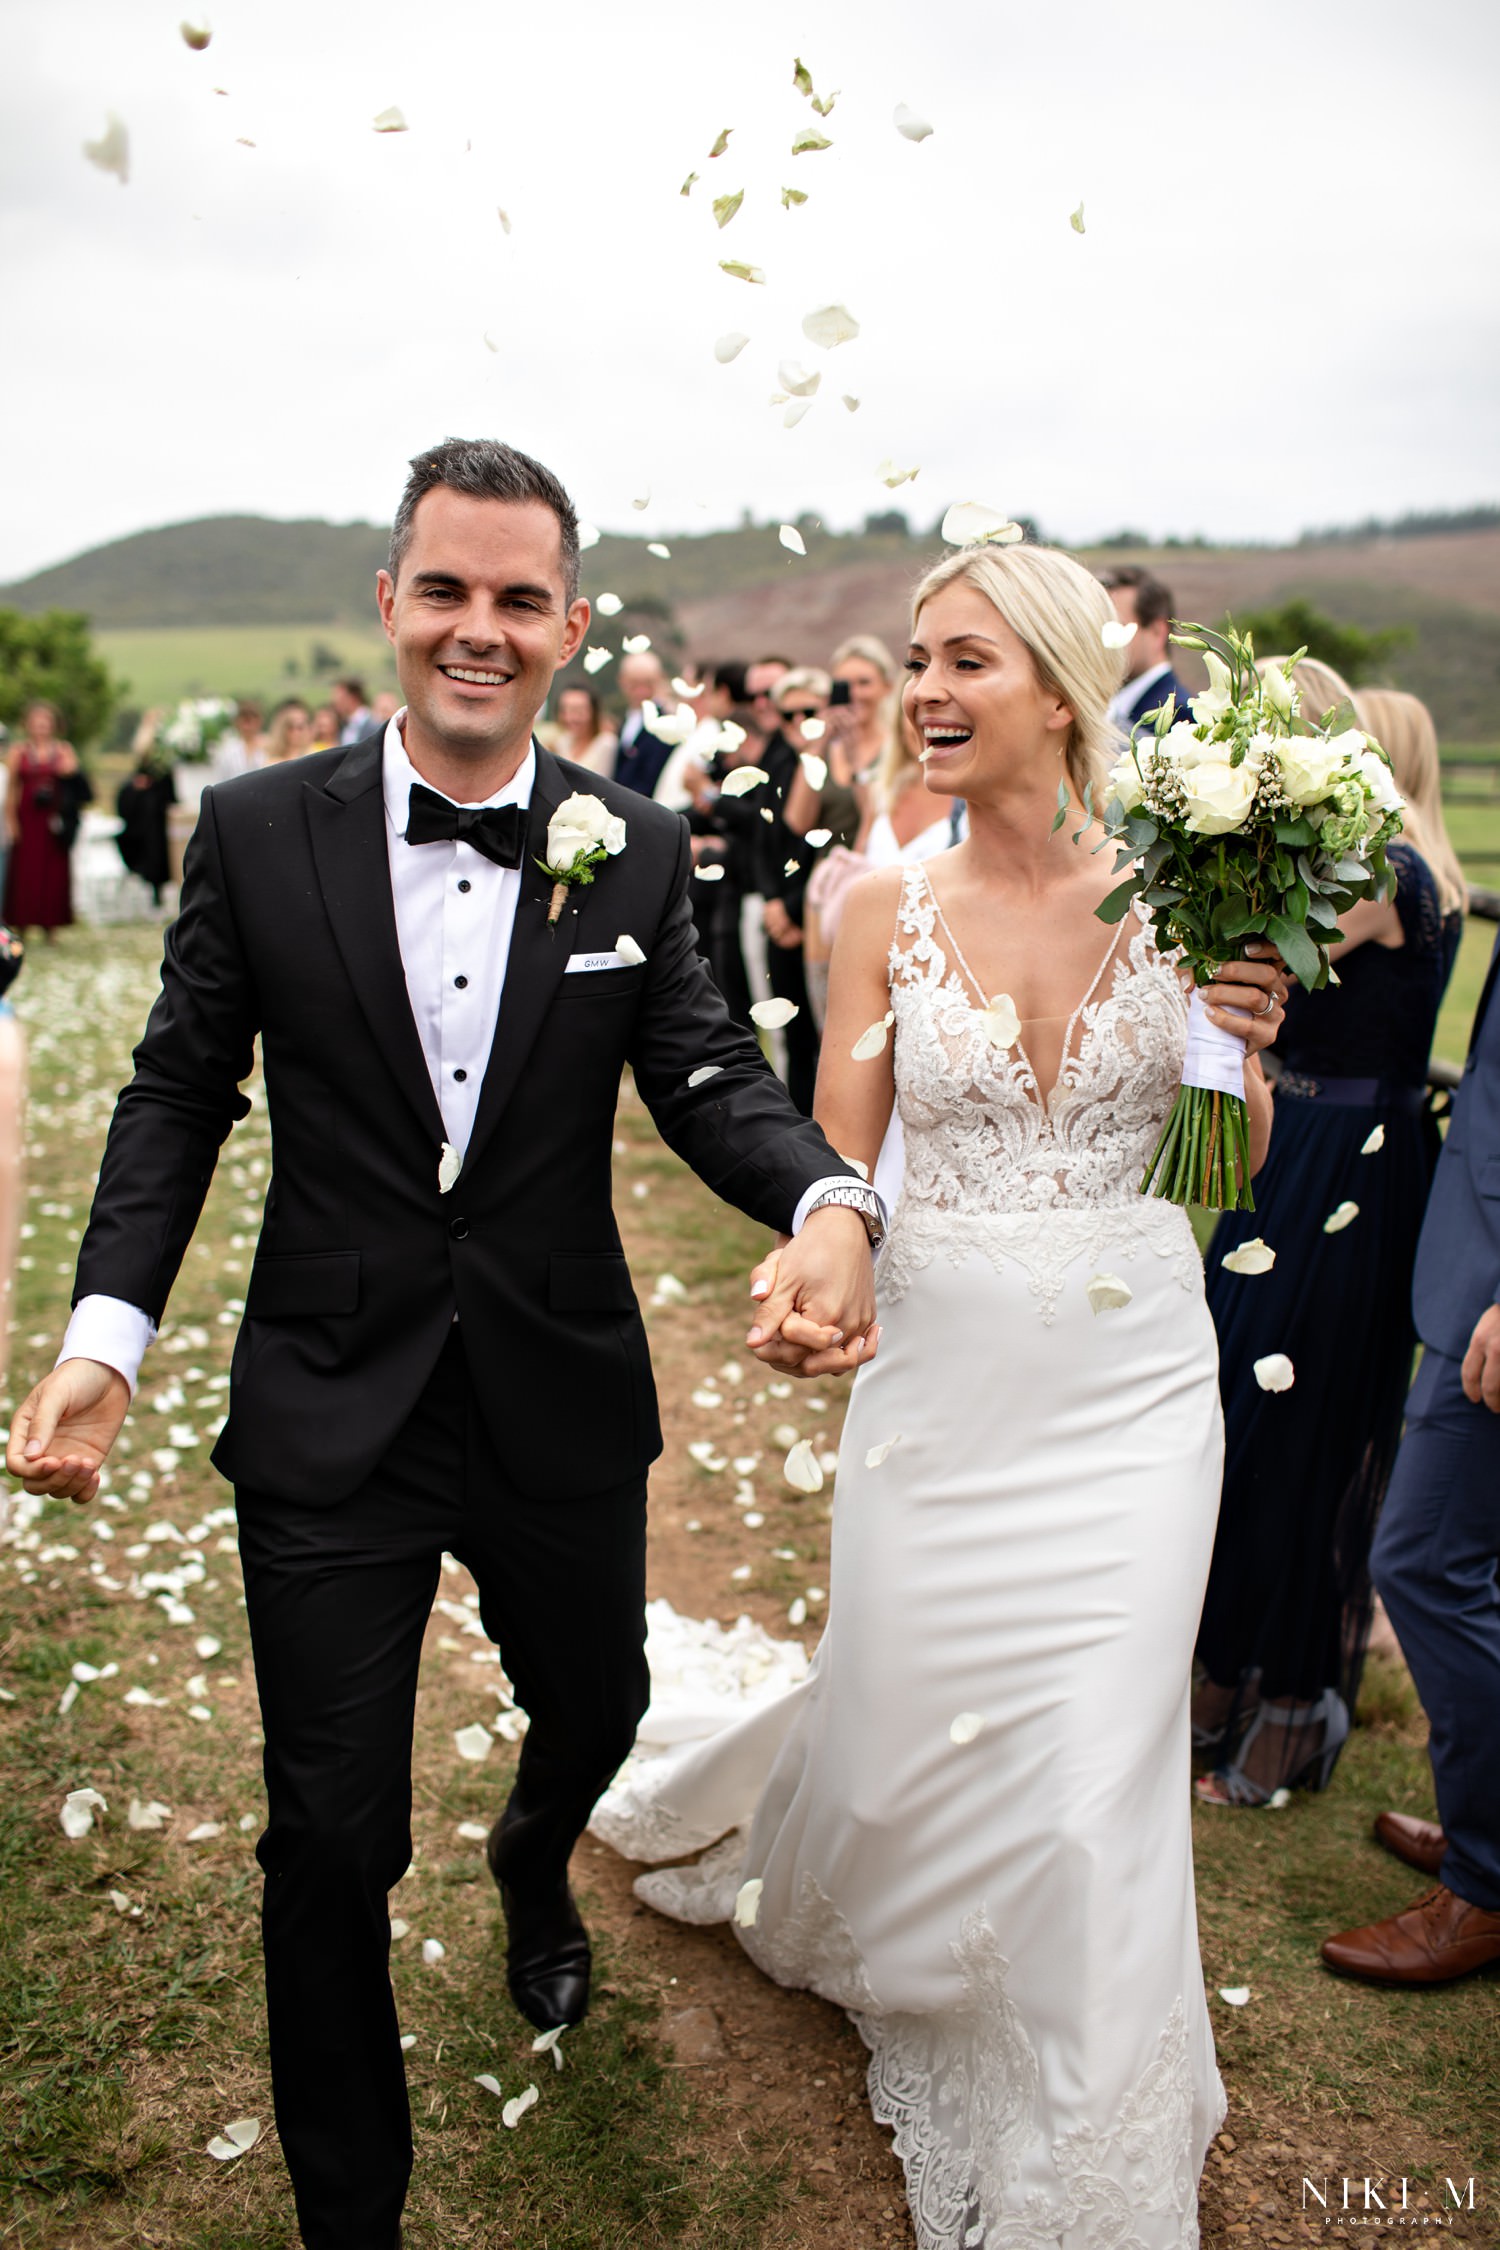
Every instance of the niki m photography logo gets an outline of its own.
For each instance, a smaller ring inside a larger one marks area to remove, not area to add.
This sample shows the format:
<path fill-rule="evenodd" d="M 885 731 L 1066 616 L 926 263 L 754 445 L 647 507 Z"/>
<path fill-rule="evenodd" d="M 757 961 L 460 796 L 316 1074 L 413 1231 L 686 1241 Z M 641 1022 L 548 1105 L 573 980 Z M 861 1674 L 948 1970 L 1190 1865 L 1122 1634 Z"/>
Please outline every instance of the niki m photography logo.
<path fill-rule="evenodd" d="M 1486 2207 L 1481 2183 L 1473 2175 L 1456 2178 L 1442 2175 L 1430 2180 L 1396 2174 L 1344 2174 L 1301 2178 L 1300 2204 L 1304 2215 L 1331 2229 L 1378 2231 L 1446 2229 L 1461 2225 Z"/>

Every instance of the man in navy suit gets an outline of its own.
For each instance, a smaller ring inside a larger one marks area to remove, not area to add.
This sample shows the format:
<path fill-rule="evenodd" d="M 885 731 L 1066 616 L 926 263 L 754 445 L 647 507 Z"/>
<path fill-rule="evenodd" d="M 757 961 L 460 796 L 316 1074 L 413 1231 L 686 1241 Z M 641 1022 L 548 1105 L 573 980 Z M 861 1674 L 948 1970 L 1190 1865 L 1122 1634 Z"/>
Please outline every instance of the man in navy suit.
<path fill-rule="evenodd" d="M 650 651 L 626 655 L 621 664 L 618 682 L 628 705 L 620 731 L 613 778 L 622 786 L 650 798 L 671 752 L 671 745 L 650 730 L 644 707 L 649 703 L 660 709 L 666 705 L 668 693 L 666 675 L 660 660 Z"/>
<path fill-rule="evenodd" d="M 1168 587 L 1141 566 L 1124 565 L 1099 573 L 1100 581 L 1110 594 L 1120 622 L 1137 628 L 1125 651 L 1127 672 L 1124 684 L 1109 704 L 1108 719 L 1128 738 L 1143 727 L 1149 729 L 1162 705 L 1173 696 L 1178 717 L 1189 718 L 1187 687 L 1175 674 L 1167 652 L 1175 605 Z"/>
<path fill-rule="evenodd" d="M 1419 1243 L 1414 1279 L 1414 1316 L 1425 1353 L 1408 1403 L 1406 1427 L 1372 1556 L 1372 1575 L 1391 1618 L 1430 1722 L 1430 1752 L 1440 1825 L 1386 1811 L 1376 1820 L 1376 1839 L 1436 1883 L 1416 1904 L 1380 1922 L 1328 1939 L 1321 1952 L 1332 1969 L 1385 1984 L 1426 1985 L 1448 1982 L 1500 1959 L 1500 1387 L 1500 945 L 1497 940 Z"/>

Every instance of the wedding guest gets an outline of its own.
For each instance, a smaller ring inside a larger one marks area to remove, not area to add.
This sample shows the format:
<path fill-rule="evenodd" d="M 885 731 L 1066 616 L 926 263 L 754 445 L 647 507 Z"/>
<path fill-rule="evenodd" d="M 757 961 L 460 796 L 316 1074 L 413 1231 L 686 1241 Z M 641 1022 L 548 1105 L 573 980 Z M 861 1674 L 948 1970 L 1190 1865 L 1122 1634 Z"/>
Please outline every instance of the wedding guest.
<path fill-rule="evenodd" d="M 626 712 L 619 731 L 613 779 L 642 795 L 650 797 L 673 746 L 650 731 L 645 714 L 645 704 L 650 703 L 660 710 L 668 700 L 667 680 L 661 660 L 651 651 L 625 655 L 620 664 L 619 684 L 626 701 Z"/>
<path fill-rule="evenodd" d="M 1173 670 L 1169 651 L 1174 602 L 1166 585 L 1141 565 L 1123 565 L 1099 572 L 1100 582 L 1109 593 L 1119 622 L 1138 628 L 1125 650 L 1126 680 L 1109 704 L 1109 719 L 1127 738 L 1139 727 L 1150 727 L 1162 705 L 1173 696 L 1179 716 L 1188 716 L 1188 689 Z"/>
<path fill-rule="evenodd" d="M 618 738 L 607 722 L 600 699 L 590 686 L 571 685 L 562 689 L 557 697 L 554 739 L 550 745 L 556 753 L 607 778 L 612 778 Z"/>
<path fill-rule="evenodd" d="M 401 698 L 391 690 L 385 690 L 377 693 L 371 704 L 371 719 L 373 725 L 384 727 L 401 707 Z"/>
<path fill-rule="evenodd" d="M 816 909 L 807 905 L 807 885 L 821 859 L 831 847 L 852 848 L 866 813 L 862 774 L 878 753 L 879 743 L 870 741 L 867 724 L 872 717 L 879 723 L 885 692 L 873 693 L 880 676 L 870 659 L 861 657 L 850 668 L 862 675 L 860 711 L 848 700 L 850 683 L 844 678 L 845 698 L 833 703 L 826 675 L 809 670 L 787 675 L 776 691 L 779 700 L 793 683 L 822 682 L 823 702 L 816 711 L 809 710 L 800 723 L 799 744 L 807 754 L 799 763 L 786 798 L 785 823 L 800 840 L 801 876 L 789 879 L 787 897 L 800 896 L 796 912 L 802 928 L 804 976 L 815 1024 L 821 1029 L 826 1007 L 831 937 L 823 932 Z M 822 770 L 815 786 L 808 767 L 815 760 Z M 793 692 L 807 698 L 800 686 Z"/>
<path fill-rule="evenodd" d="M 10 844 L 4 892 L 4 920 L 24 938 L 27 928 L 38 927 L 50 943 L 57 928 L 73 923 L 70 850 L 77 817 L 72 785 L 83 777 L 74 748 L 58 736 L 59 716 L 56 706 L 41 698 L 28 703 L 23 716 L 23 735 L 7 752 L 8 783 L 4 813 Z"/>
<path fill-rule="evenodd" d="M 372 730 L 375 722 L 369 707 L 364 683 L 356 676 L 348 676 L 334 681 L 329 698 L 340 720 L 339 744 L 350 745 Z"/>
<path fill-rule="evenodd" d="M 220 736 L 210 755 L 211 780 L 215 783 L 258 768 L 266 763 L 266 742 L 263 704 L 256 698 L 241 698 L 237 703 L 232 727 Z"/>
<path fill-rule="evenodd" d="M 679 713 L 685 709 L 692 713 L 694 723 L 690 735 L 673 746 L 652 790 L 653 800 L 685 814 L 700 814 L 699 832 L 710 835 L 714 829 L 707 810 L 713 795 L 708 769 L 719 740 L 721 727 L 733 704 L 728 687 L 720 685 L 714 668 L 688 662 L 671 685 L 672 708 Z"/>
<path fill-rule="evenodd" d="M 341 723 L 332 704 L 323 704 L 314 711 L 312 719 L 313 745 L 314 751 L 338 746 Z"/>
<path fill-rule="evenodd" d="M 774 817 L 761 825 L 759 888 L 764 901 L 762 920 L 767 943 L 766 970 L 773 997 L 789 1001 L 799 1012 L 785 1028 L 786 1082 L 794 1103 L 810 1115 L 815 1090 L 818 1058 L 818 1030 L 810 1008 L 803 953 L 805 885 L 814 855 L 801 834 L 790 826 L 785 811 L 799 779 L 801 756 L 821 747 L 803 731 L 809 721 L 821 721 L 831 684 L 826 673 L 809 667 L 786 670 L 770 693 L 778 724 L 768 739 L 762 761 L 767 777 L 768 806 Z"/>
<path fill-rule="evenodd" d="M 779 682 L 792 667 L 789 659 L 779 655 L 769 655 L 753 660 L 745 667 L 745 699 L 755 711 L 763 732 L 769 738 L 778 728 L 779 720 L 774 701 L 774 691 Z"/>
<path fill-rule="evenodd" d="M 765 934 L 760 918 L 760 839 L 766 830 L 759 813 L 767 789 L 759 786 L 740 796 L 724 791 L 723 784 L 736 768 L 762 764 L 767 736 L 755 706 L 741 701 L 731 706 L 725 720 L 741 738 L 733 749 L 716 749 L 709 762 L 709 780 L 718 792 L 708 816 L 723 845 L 723 879 L 712 887 L 708 954 L 712 974 L 734 1021 L 753 1028 L 749 1011 L 756 997 L 769 997 Z M 720 666 L 714 676 L 723 684 L 744 683 L 744 666 Z M 781 1035 L 772 1033 L 773 1052 Z M 689 824 L 705 816 L 694 813 Z"/>
<path fill-rule="evenodd" d="M 1374 1824 L 1378 1841 L 1435 1883 L 1411 1908 L 1325 1941 L 1321 1957 L 1338 1972 L 1393 1986 L 1442 1984 L 1500 1960 L 1500 1792 L 1496 1786 L 1496 1746 L 1500 1739 L 1500 1210 L 1500 946 L 1496 943 L 1419 1244 L 1414 1279 L 1414 1314 L 1424 1349 L 1371 1566 L 1427 1715 L 1438 1823 L 1385 1811 Z"/>
<path fill-rule="evenodd" d="M 11 930 L 0 925 L 0 1302 L 6 1314 L 10 1312 L 17 1249 L 24 1212 L 24 1160 L 26 1080 L 26 1043 L 7 994 L 24 960 L 24 946 Z M 0 1316 L 0 1382 L 4 1379 L 8 1366 L 13 1319 Z M 0 1500 L 0 1520 L 5 1506 Z"/>
<path fill-rule="evenodd" d="M 279 705 L 273 715 L 268 737 L 266 764 L 277 764 L 309 754 L 314 745 L 312 722 L 307 706 L 300 699 L 290 698 Z"/>
<path fill-rule="evenodd" d="M 115 841 L 125 867 L 150 887 L 153 905 L 161 906 L 163 889 L 171 874 L 167 809 L 177 800 L 172 765 L 157 749 L 157 732 L 163 713 L 157 708 L 144 713 L 132 743 L 136 766 L 118 790 L 115 809 L 122 825 Z"/>
<path fill-rule="evenodd" d="M 1271 1154 L 1256 1187 L 1256 1210 L 1224 1215 L 1207 1256 L 1207 1297 L 1219 1331 L 1226 1434 L 1225 1487 L 1197 1651 L 1202 1674 L 1194 1696 L 1194 1742 L 1217 1757 L 1217 1769 L 1196 1784 L 1200 1799 L 1221 1806 L 1263 1806 L 1280 1786 L 1326 1787 L 1354 1714 L 1372 1613 L 1369 1549 L 1398 1443 L 1415 1339 L 1410 1310 L 1412 1264 L 1440 1142 L 1424 1093 L 1434 1026 L 1456 953 L 1467 893 L 1443 823 L 1437 739 L 1427 710 L 1412 696 L 1371 697 L 1359 714 L 1389 755 L 1406 808 L 1403 838 L 1389 852 L 1397 883 L 1393 900 L 1361 903 L 1342 917 L 1336 985 L 1293 992 L 1287 1007 Z M 1323 666 L 1305 683 L 1297 668 L 1303 710 L 1333 708 L 1350 692 Z M 1265 1393 L 1254 1378 L 1256 1360 L 1278 1350 L 1291 1358 L 1297 1377 L 1289 1393 Z M 1236 1274 L 1223 1261 L 1256 1237 L 1273 1247 L 1275 1268 L 1263 1274 Z"/>

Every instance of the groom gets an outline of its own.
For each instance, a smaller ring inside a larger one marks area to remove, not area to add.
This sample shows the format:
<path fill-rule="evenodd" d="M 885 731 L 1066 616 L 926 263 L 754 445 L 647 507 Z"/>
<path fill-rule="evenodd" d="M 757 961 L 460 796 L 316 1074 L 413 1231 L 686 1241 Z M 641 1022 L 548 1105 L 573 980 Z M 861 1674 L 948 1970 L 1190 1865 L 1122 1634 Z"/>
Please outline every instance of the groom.
<path fill-rule="evenodd" d="M 260 1039 L 276 1156 L 215 1465 L 235 1483 L 247 1608 L 265 1731 L 264 1942 L 276 2116 L 308 2250 L 395 2250 L 412 2155 L 405 2079 L 388 1970 L 388 1893 L 410 1862 L 410 1753 L 419 1652 L 444 1550 L 466 1563 L 529 1726 L 513 1791 L 487 1847 L 507 1915 L 509 1989 L 533 2024 L 577 2023 L 587 2008 L 590 1949 L 566 1879 L 570 1849 L 631 1741 L 649 1693 L 643 1645 L 646 1471 L 662 1444 L 644 1332 L 611 1208 L 611 1126 L 625 1065 L 665 1139 L 717 1193 L 792 1240 L 772 1268 L 751 1346 L 805 1373 L 849 1370 L 873 1348 L 871 1255 L 880 1205 L 791 1102 L 719 998 L 694 950 L 688 831 L 678 816 L 552 758 L 531 737 L 537 710 L 587 629 L 572 503 L 549 470 L 498 442 L 453 440 L 414 460 L 378 595 L 406 702 L 381 736 L 236 779 L 205 797 L 156 1001 L 108 1138 L 62 1358 L 14 1418 L 9 1465 L 31 1490 L 91 1499 L 197 1219 Z M 544 869 L 553 814 L 580 789 L 619 849 L 561 888 Z"/>

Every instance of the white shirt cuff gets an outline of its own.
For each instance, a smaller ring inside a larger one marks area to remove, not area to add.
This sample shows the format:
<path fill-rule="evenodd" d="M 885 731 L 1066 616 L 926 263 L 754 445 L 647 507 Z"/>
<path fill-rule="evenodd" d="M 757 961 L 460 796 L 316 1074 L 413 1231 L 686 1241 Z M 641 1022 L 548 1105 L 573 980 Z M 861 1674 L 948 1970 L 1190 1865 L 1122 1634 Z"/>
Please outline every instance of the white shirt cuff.
<path fill-rule="evenodd" d="M 73 1358 L 90 1358 L 116 1370 L 126 1381 L 133 1396 L 137 1386 L 141 1364 L 157 1333 L 156 1323 L 139 1307 L 106 1295 L 99 1294 L 82 1297 L 71 1317 L 56 1365 Z"/>
<path fill-rule="evenodd" d="M 868 1184 L 851 1179 L 845 1174 L 828 1176 L 813 1183 L 804 1193 L 799 1201 L 794 1214 L 791 1231 L 794 1237 L 799 1234 L 818 1199 L 830 1189 Z M 876 1195 L 875 1200 L 879 1208 L 882 1226 L 888 1225 L 888 1215 L 882 1200 Z"/>

